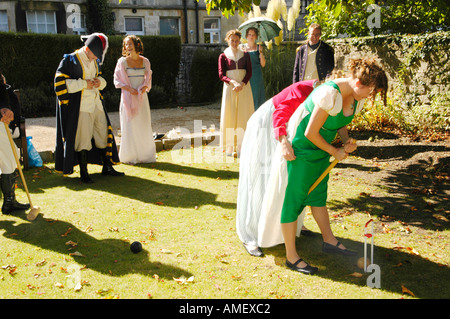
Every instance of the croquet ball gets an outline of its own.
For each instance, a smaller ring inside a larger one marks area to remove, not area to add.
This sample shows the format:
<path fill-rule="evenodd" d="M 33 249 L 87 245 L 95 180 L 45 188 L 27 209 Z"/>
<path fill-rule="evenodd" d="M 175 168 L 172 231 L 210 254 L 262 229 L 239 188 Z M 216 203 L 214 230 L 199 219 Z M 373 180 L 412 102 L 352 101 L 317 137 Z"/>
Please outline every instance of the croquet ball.
<path fill-rule="evenodd" d="M 136 241 L 134 242 L 130 245 L 130 249 L 134 254 L 139 253 L 142 249 L 142 244 L 140 242 Z"/>
<path fill-rule="evenodd" d="M 364 257 L 362 257 L 358 259 L 357 263 L 357 267 L 361 269 L 364 269 Z M 369 266 L 370 264 L 370 262 L 368 258 L 366 258 L 366 266 Z"/>

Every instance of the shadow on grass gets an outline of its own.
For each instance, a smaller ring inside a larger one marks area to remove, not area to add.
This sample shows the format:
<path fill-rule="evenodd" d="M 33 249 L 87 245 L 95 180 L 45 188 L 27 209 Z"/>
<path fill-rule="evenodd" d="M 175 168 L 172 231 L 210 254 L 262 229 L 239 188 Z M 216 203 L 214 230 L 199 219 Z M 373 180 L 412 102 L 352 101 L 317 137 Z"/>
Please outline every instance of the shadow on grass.
<path fill-rule="evenodd" d="M 228 180 L 235 179 L 239 178 L 239 172 L 232 171 L 226 170 L 213 170 L 198 168 L 190 166 L 175 164 L 167 162 L 156 162 L 149 164 L 141 164 L 136 166 L 166 171 L 184 174 L 192 176 L 205 177 L 215 179 L 219 177 L 224 180 Z M 226 167 L 227 162 L 222 164 Z M 204 165 L 206 166 L 209 164 L 205 163 Z"/>
<path fill-rule="evenodd" d="M 89 173 L 95 183 L 89 184 L 85 184 L 81 182 L 77 171 L 70 177 L 65 177 L 52 171 L 49 168 L 41 169 L 39 182 L 34 184 L 29 185 L 30 192 L 35 193 L 43 192 L 43 190 L 57 186 L 63 186 L 73 191 L 78 191 L 89 189 L 110 193 L 115 195 L 137 200 L 146 203 L 154 203 L 163 202 L 165 206 L 185 208 L 192 208 L 196 206 L 209 205 L 213 205 L 227 209 L 235 209 L 236 205 L 235 203 L 222 202 L 217 200 L 217 194 L 196 188 L 188 187 L 191 180 L 196 181 L 196 176 L 208 177 L 214 179 L 228 179 L 237 178 L 237 172 L 232 172 L 224 170 L 217 171 L 198 168 L 167 163 L 144 164 L 150 168 L 151 164 L 155 170 L 168 171 L 182 174 L 181 178 L 185 179 L 184 186 L 176 186 L 165 182 L 165 177 L 158 177 L 158 181 L 143 178 L 131 175 L 119 176 L 104 176 L 100 173 Z M 28 180 L 33 178 L 31 171 L 26 178 Z"/>
<path fill-rule="evenodd" d="M 337 168 L 350 168 L 360 172 L 383 173 L 376 186 L 389 194 L 368 194 L 362 191 L 359 197 L 354 199 L 336 200 L 329 200 L 327 204 L 330 211 L 337 210 L 369 212 L 383 222 L 400 221 L 429 231 L 448 230 L 450 226 L 448 215 L 448 196 L 449 192 L 448 179 L 450 164 L 450 156 L 447 156 L 449 148 L 441 146 L 381 146 L 359 147 L 357 156 L 369 159 L 376 157 L 380 159 L 394 159 L 405 162 L 387 169 L 351 163 L 339 163 Z M 412 254 L 405 246 L 394 249 L 374 246 L 374 263 L 381 267 L 381 289 L 389 292 L 402 294 L 402 285 L 414 293 L 417 298 L 432 299 L 450 298 L 450 286 L 445 283 L 450 282 L 450 270 L 448 266 L 432 262 L 423 256 Z M 318 276 L 338 282 L 353 284 L 363 287 L 368 286 L 366 281 L 369 273 L 358 279 L 350 275 L 354 272 L 364 272 L 356 266 L 358 258 L 364 256 L 364 243 L 342 238 L 341 242 L 347 247 L 358 251 L 358 257 L 351 258 L 338 255 L 328 255 L 321 251 L 322 241 L 321 234 L 312 238 L 303 236 L 297 240 L 297 246 L 301 257 L 310 264 L 319 268 Z M 273 255 L 284 266 L 285 258 L 284 244 L 263 250 L 266 255 Z M 444 249 L 433 252 L 438 255 L 447 253 Z M 370 296 L 355 296 L 355 298 L 370 298 Z M 433 243 L 434 247 L 444 246 L 437 243 Z"/>
<path fill-rule="evenodd" d="M 59 253 L 66 256 L 77 251 L 84 256 L 71 255 L 75 262 L 97 272 L 108 275 L 118 277 L 128 274 L 136 273 L 148 276 L 152 276 L 156 274 L 161 278 L 169 280 L 183 276 L 187 278 L 193 275 L 182 269 L 156 261 L 149 260 L 148 252 L 144 249 L 135 255 L 130 249 L 130 243 L 116 239 L 104 239 L 100 240 L 93 237 L 69 223 L 61 220 L 45 220 L 40 214 L 35 221 L 18 224 L 14 221 L 8 220 L 4 220 L 0 221 L 0 229 L 6 230 L 3 234 L 4 237 L 15 240 L 41 248 Z M 26 220 L 25 212 L 18 212 L 15 216 Z M 69 240 L 78 244 L 75 248 L 66 244 Z"/>
<path fill-rule="evenodd" d="M 440 148 L 422 146 L 414 151 L 407 148 L 403 150 L 409 150 L 409 154 L 403 154 L 404 158 L 408 158 L 425 151 L 417 160 L 409 162 L 403 166 L 393 167 L 384 171 L 381 179 L 375 186 L 387 192 L 368 194 L 362 191 L 359 197 L 343 201 L 333 200 L 328 202 L 329 208 L 338 210 L 351 208 L 358 211 L 367 211 L 376 216 L 382 221 L 399 221 L 412 224 L 423 229 L 432 230 L 450 230 L 450 217 L 448 213 L 450 188 L 447 182 L 450 171 L 450 156 L 436 157 L 436 149 L 440 152 L 446 152 L 449 148 Z M 367 170 L 367 166 L 342 163 L 340 168 L 353 168 L 361 172 Z M 380 168 L 370 168 L 371 173 L 381 172 Z M 394 151 L 391 156 L 396 156 Z M 430 148 L 434 150 L 429 152 Z"/>
<path fill-rule="evenodd" d="M 425 299 L 445 299 L 450 297 L 450 287 L 446 283 L 450 282 L 450 268 L 430 261 L 420 256 L 411 254 L 401 250 L 388 249 L 374 245 L 374 263 L 381 267 L 381 290 L 399 294 L 400 299 L 402 294 L 402 285 L 414 293 L 415 297 Z M 320 233 L 313 237 L 300 236 L 296 242 L 300 256 L 311 265 L 320 268 L 316 275 L 333 281 L 367 287 L 367 278 L 373 273 L 365 273 L 357 267 L 357 259 L 364 256 L 364 243 L 346 239 L 339 239 L 345 246 L 358 252 L 358 257 L 347 257 L 338 255 L 322 253 L 322 239 Z M 273 255 L 279 264 L 285 265 L 285 252 L 284 245 L 279 245 L 274 247 L 262 249 L 267 256 Z M 370 295 L 356 295 L 350 298 L 370 298 Z M 355 271 L 364 275 L 359 278 L 352 276 Z M 299 279 L 306 275 L 298 273 Z M 368 252 L 370 260 L 370 245 L 368 245 Z"/>
<path fill-rule="evenodd" d="M 402 160 L 406 160 L 411 158 L 415 155 L 420 153 L 433 152 L 446 152 L 450 151 L 448 147 L 440 145 L 393 145 L 391 146 L 358 146 L 357 150 L 351 154 L 359 157 L 367 159 L 371 159 L 375 157 L 382 160 L 392 159 L 394 158 Z"/>

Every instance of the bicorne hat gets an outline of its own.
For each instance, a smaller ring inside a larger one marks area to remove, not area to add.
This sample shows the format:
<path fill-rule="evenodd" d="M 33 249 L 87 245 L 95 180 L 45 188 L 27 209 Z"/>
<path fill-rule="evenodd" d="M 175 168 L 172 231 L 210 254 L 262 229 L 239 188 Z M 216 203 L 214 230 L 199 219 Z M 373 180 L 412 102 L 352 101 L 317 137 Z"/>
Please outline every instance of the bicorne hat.
<path fill-rule="evenodd" d="M 102 33 L 94 33 L 88 36 L 83 36 L 81 37 L 85 44 L 93 53 L 99 60 L 100 64 L 102 64 L 104 60 L 104 58 L 108 48 L 108 40 L 107 36 Z"/>

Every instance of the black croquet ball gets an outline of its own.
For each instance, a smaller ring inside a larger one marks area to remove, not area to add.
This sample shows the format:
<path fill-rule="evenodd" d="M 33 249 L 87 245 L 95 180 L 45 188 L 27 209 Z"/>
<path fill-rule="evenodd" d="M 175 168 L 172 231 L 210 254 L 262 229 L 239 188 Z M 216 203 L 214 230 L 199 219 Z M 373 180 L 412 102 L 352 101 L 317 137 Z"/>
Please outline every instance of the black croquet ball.
<path fill-rule="evenodd" d="M 130 249 L 134 254 L 139 253 L 142 249 L 142 244 L 140 242 L 136 241 L 134 242 L 130 245 Z"/>

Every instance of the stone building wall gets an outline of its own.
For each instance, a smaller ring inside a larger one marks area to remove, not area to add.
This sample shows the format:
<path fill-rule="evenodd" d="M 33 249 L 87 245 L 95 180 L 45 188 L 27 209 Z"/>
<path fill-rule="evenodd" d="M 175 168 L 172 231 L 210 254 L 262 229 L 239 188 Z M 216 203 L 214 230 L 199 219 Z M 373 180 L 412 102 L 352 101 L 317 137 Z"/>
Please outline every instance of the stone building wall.
<path fill-rule="evenodd" d="M 390 82 L 390 87 L 397 93 L 402 93 L 423 103 L 429 103 L 432 94 L 449 92 L 450 88 L 450 31 L 415 35 L 395 35 L 359 38 L 335 39 L 327 41 L 335 50 L 335 56 L 336 68 L 340 70 L 346 70 L 349 59 L 367 56 L 377 58 L 385 68 Z"/>

